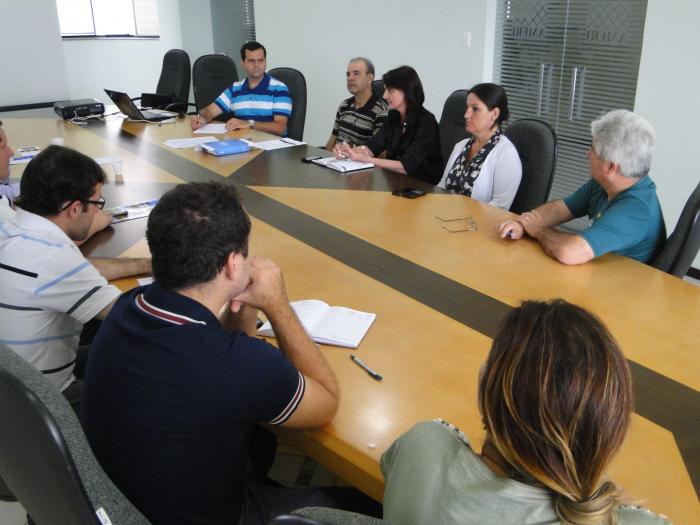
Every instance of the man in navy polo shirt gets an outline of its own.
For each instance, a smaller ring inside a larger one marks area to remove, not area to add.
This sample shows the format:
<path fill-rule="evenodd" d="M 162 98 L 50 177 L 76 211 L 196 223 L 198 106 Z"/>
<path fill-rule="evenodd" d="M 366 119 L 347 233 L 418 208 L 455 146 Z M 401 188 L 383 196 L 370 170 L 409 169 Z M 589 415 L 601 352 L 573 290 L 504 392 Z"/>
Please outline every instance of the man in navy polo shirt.
<path fill-rule="evenodd" d="M 282 136 L 286 134 L 287 123 L 292 111 L 292 101 L 286 85 L 266 73 L 266 49 L 262 44 L 252 41 L 244 44 L 240 50 L 242 67 L 246 72 L 247 78 L 234 84 L 223 92 L 215 101 L 199 111 L 198 115 L 191 118 L 192 129 L 198 129 L 214 118 L 224 113 L 231 112 L 236 116 L 226 121 L 226 129 L 230 131 L 241 129 L 258 129 L 265 132 Z"/>
<path fill-rule="evenodd" d="M 538 241 L 547 254 L 565 264 L 581 264 L 609 252 L 633 258 L 641 262 L 649 262 L 658 251 L 665 239 L 665 227 L 655 185 L 648 175 L 653 153 L 655 135 L 651 124 L 640 116 L 627 110 L 613 110 L 591 123 L 592 142 L 588 154 L 591 179 L 564 200 L 553 201 L 498 225 L 497 230 L 502 238 L 516 240 L 522 238 L 525 233 Z M 553 228 L 574 218 L 589 216 L 589 227 L 577 235 L 558 231 Z"/>
<path fill-rule="evenodd" d="M 148 218 L 147 237 L 152 257 L 154 283 L 121 296 L 93 341 L 87 372 L 84 401 L 84 428 L 95 454 L 110 478 L 154 524 L 199 524 L 266 523 L 272 516 L 305 506 L 332 506 L 375 513 L 378 507 L 353 489 L 334 487 L 326 489 L 284 488 L 249 479 L 251 434 L 258 431 L 257 422 L 302 429 L 324 426 L 334 417 L 338 402 L 338 388 L 335 377 L 316 345 L 309 338 L 289 304 L 280 268 L 269 260 L 247 255 L 250 223 L 233 186 L 210 183 L 180 184 L 163 196 Z M 274 327 L 280 350 L 255 336 L 257 309 L 264 311 Z"/>

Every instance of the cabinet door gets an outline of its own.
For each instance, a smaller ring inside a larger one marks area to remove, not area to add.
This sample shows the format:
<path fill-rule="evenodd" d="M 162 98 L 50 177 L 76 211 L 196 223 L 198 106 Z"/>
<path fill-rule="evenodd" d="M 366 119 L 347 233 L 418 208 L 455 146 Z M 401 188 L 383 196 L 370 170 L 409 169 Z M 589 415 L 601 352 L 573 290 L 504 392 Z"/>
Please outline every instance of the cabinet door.
<path fill-rule="evenodd" d="M 563 58 L 567 0 L 501 0 L 498 5 L 497 16 L 497 31 L 495 55 L 495 77 L 507 92 L 512 120 L 535 116 L 555 125 L 559 106 L 561 66 Z"/>
<path fill-rule="evenodd" d="M 612 109 L 633 109 L 634 104 L 646 9 L 646 1 L 634 0 L 569 0 L 566 16 L 566 28 L 561 78 L 561 90 L 555 128 L 559 141 L 558 165 L 552 190 L 552 198 L 559 198 L 571 193 L 588 179 L 587 149 L 590 145 L 590 123 L 602 114 Z"/>

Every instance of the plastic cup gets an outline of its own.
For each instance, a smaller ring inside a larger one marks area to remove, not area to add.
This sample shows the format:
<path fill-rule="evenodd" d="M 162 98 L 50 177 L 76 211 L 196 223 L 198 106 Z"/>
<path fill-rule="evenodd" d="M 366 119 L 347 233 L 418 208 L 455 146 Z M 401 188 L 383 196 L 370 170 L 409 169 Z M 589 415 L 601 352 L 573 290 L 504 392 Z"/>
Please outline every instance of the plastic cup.
<path fill-rule="evenodd" d="M 123 168 L 123 162 L 121 161 L 117 161 L 112 164 L 113 171 L 115 176 L 115 183 L 118 184 L 122 184 L 124 183 L 123 174 L 122 176 Z"/>

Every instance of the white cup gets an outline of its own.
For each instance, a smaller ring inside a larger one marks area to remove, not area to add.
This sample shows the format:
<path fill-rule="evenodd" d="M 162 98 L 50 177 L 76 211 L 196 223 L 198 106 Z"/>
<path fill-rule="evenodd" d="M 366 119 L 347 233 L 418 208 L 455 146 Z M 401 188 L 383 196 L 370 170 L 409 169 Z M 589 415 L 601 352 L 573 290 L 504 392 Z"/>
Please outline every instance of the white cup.
<path fill-rule="evenodd" d="M 51 139 L 51 144 L 54 145 L 63 146 L 64 144 L 64 138 L 62 137 L 55 137 Z"/>
<path fill-rule="evenodd" d="M 120 184 L 124 183 L 123 175 L 122 174 L 123 166 L 123 162 L 120 160 L 112 163 L 112 167 L 115 177 L 115 183 Z"/>

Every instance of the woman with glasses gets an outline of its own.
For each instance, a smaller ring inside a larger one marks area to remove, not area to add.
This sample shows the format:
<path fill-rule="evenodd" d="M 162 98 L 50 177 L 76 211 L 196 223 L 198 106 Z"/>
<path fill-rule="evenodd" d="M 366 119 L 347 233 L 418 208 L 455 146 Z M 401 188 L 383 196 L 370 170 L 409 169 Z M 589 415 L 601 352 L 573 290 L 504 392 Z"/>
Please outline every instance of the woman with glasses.
<path fill-rule="evenodd" d="M 480 372 L 478 402 L 486 433 L 480 455 L 472 446 L 468 438 L 454 427 L 442 421 L 420 423 L 399 438 L 382 456 L 381 465 L 385 478 L 384 517 L 387 521 L 404 525 L 432 523 L 448 524 L 551 524 L 558 523 L 582 525 L 605 524 L 660 524 L 669 522 L 644 509 L 620 505 L 620 495 L 615 484 L 606 477 L 606 470 L 623 442 L 629 426 L 632 403 L 632 384 L 627 363 L 616 342 L 598 319 L 583 309 L 559 299 L 549 303 L 526 301 L 508 315 Z"/>

